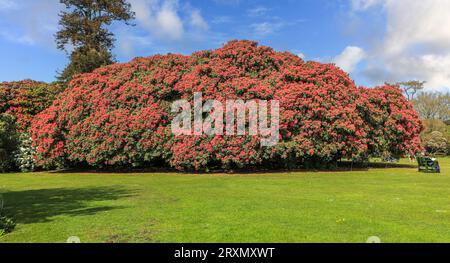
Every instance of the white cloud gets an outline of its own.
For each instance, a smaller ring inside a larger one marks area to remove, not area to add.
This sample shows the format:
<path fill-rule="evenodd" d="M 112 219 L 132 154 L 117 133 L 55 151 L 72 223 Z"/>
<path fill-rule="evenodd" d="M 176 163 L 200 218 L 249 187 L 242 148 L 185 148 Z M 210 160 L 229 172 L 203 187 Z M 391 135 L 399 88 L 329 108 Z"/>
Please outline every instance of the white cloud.
<path fill-rule="evenodd" d="M 252 32 L 249 37 L 264 38 L 268 36 L 278 32 L 288 27 L 298 26 L 297 25 L 306 21 L 305 19 L 289 19 L 289 20 L 276 16 L 266 16 L 264 20 L 260 22 L 256 22 L 251 24 L 247 27 L 247 31 L 245 32 L 248 36 L 248 31 Z M 253 14 L 263 15 L 268 9 L 262 7 L 258 8 L 252 10 Z"/>
<path fill-rule="evenodd" d="M 11 0 L 0 0 L 0 11 L 2 10 L 6 10 L 17 9 L 19 7 L 17 3 L 15 1 Z"/>
<path fill-rule="evenodd" d="M 236 6 L 240 4 L 240 0 L 214 0 L 214 2 L 218 3 L 216 4 L 220 4 L 231 5 Z"/>
<path fill-rule="evenodd" d="M 219 16 L 214 18 L 213 17 L 212 23 L 215 24 L 222 24 L 229 23 L 233 22 L 233 18 L 228 16 Z"/>
<path fill-rule="evenodd" d="M 349 46 L 344 49 L 342 53 L 333 59 L 333 62 L 338 66 L 345 71 L 349 73 L 353 72 L 353 71 L 358 64 L 366 57 L 364 50 L 359 47 L 353 46 Z"/>
<path fill-rule="evenodd" d="M 201 15 L 199 10 L 193 10 L 191 13 L 191 24 L 194 28 L 205 31 L 208 30 L 209 26 L 208 25 Z"/>
<path fill-rule="evenodd" d="M 274 33 L 283 27 L 285 25 L 281 22 L 274 22 L 276 23 L 270 22 L 264 22 L 260 23 L 255 23 L 250 25 L 251 29 L 253 30 L 255 35 L 258 37 L 265 37 L 269 35 Z"/>
<path fill-rule="evenodd" d="M 188 3 L 182 3 L 177 0 L 129 0 L 133 10 L 136 14 L 136 29 L 130 32 L 125 25 L 121 26 L 122 31 L 121 36 L 126 36 L 122 39 L 118 39 L 119 44 L 118 46 L 122 56 L 130 57 L 137 53 L 147 52 L 152 49 L 152 52 L 164 53 L 171 52 L 183 52 L 179 50 L 189 49 L 199 43 L 205 43 L 206 38 L 212 38 L 212 35 L 205 34 L 209 28 L 209 24 L 204 18 L 200 10 L 192 6 Z M 151 42 L 151 48 L 148 46 Z"/>
<path fill-rule="evenodd" d="M 20 44 L 31 45 L 35 44 L 35 41 L 26 35 L 14 34 L 6 30 L 2 30 L 1 32 L 0 30 L 0 37 L 12 42 L 15 42 Z"/>
<path fill-rule="evenodd" d="M 382 6 L 387 18 L 384 37 L 378 45 L 368 52 L 370 57 L 365 75 L 375 82 L 380 83 L 386 81 L 401 81 L 413 79 L 427 80 L 426 89 L 431 90 L 445 90 L 450 91 L 450 78 L 449 74 L 450 56 L 450 15 L 450 1 L 446 0 L 351 0 L 355 11 L 367 10 L 377 6 Z"/>
<path fill-rule="evenodd" d="M 173 40 L 181 39 L 184 33 L 184 29 L 182 21 L 178 13 L 178 5 L 177 1 L 164 1 L 162 2 L 154 0 L 147 1 L 145 0 L 129 0 L 132 6 L 132 10 L 136 13 L 137 24 L 140 25 L 158 37 Z"/>
<path fill-rule="evenodd" d="M 300 52 L 301 53 L 299 53 L 296 55 L 302 59 L 305 59 L 305 55 L 304 54 Z"/>
<path fill-rule="evenodd" d="M 265 15 L 269 10 L 268 8 L 261 6 L 259 6 L 252 9 L 249 9 L 247 12 L 249 16 L 255 17 Z"/>
<path fill-rule="evenodd" d="M 384 0 L 352 0 L 352 8 L 355 10 L 365 10 L 374 6 L 384 3 Z"/>
<path fill-rule="evenodd" d="M 130 3 L 132 7 L 132 11 L 134 11 L 136 16 L 136 19 L 142 23 L 146 26 L 150 26 L 152 23 L 152 6 L 156 5 L 157 3 L 156 1 L 148 2 L 150 1 L 142 0 L 129 0 Z"/>
<path fill-rule="evenodd" d="M 132 6 L 132 10 L 136 13 L 137 25 L 142 27 L 153 36 L 162 40 L 177 41 L 181 41 L 190 32 L 186 32 L 186 22 L 188 22 L 191 27 L 196 30 L 205 31 L 209 28 L 208 24 L 202 16 L 199 10 L 191 7 L 188 3 L 184 8 L 180 8 L 178 1 L 174 0 L 129 0 Z M 182 14 L 190 18 L 188 21 L 182 20 Z"/>
<path fill-rule="evenodd" d="M 425 71 L 426 76 L 422 79 L 427 79 L 429 86 L 438 88 L 443 90 L 443 86 L 441 84 L 445 83 L 448 85 L 447 88 L 450 87 L 450 70 L 449 72 L 450 66 L 450 54 L 441 56 L 435 55 L 425 55 L 421 57 L 421 63 L 426 70 Z M 417 69 L 418 72 L 421 69 Z"/>
<path fill-rule="evenodd" d="M 149 47 L 153 46 L 153 43 L 149 37 L 143 36 L 134 35 L 124 28 L 123 28 L 116 33 L 117 37 L 117 45 L 116 45 L 121 53 L 123 55 L 129 58 L 135 57 L 137 55 L 136 52 L 135 48 L 138 47 L 145 47 L 149 48 Z"/>
<path fill-rule="evenodd" d="M 385 71 L 379 63 L 377 66 L 367 69 L 367 73 L 375 79 L 383 77 L 385 81 L 392 82 L 396 82 L 406 80 L 426 80 L 426 89 L 436 91 L 450 91 L 450 71 L 448 70 L 450 67 L 450 54 L 442 55 L 437 55 L 429 54 L 427 55 L 405 56 L 399 56 L 395 59 L 386 59 L 382 61 L 384 63 Z"/>
<path fill-rule="evenodd" d="M 20 44 L 33 45 L 40 44 L 45 46 L 55 48 L 54 35 L 58 28 L 58 14 L 62 7 L 62 5 L 51 0 L 30 1 L 25 4 L 7 0 L 0 0 L 0 11 L 4 11 L 0 17 L 0 22 L 1 28 L 0 37 Z"/>
<path fill-rule="evenodd" d="M 165 4 L 161 9 L 156 15 L 155 23 L 154 25 L 157 29 L 158 33 L 159 33 L 163 36 L 169 37 L 173 39 L 179 39 L 182 37 L 184 29 L 183 30 L 183 25 L 180 18 L 176 12 L 170 4 Z"/>
<path fill-rule="evenodd" d="M 386 4 L 388 19 L 388 23 L 386 41 L 384 48 L 387 48 L 388 53 L 397 54 L 409 49 L 415 48 L 415 45 L 425 45 L 430 48 L 435 48 L 448 51 L 450 44 L 450 31 L 448 26 L 450 23 L 450 1 L 446 0 L 388 0 Z"/>

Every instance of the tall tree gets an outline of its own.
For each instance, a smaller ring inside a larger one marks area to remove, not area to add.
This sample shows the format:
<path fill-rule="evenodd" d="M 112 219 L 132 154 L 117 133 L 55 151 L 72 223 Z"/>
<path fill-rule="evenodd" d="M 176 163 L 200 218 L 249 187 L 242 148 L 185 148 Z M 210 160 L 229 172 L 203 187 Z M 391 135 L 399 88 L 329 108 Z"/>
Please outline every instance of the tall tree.
<path fill-rule="evenodd" d="M 125 0 L 60 0 L 61 3 L 65 5 L 66 10 L 61 12 L 59 24 L 61 28 L 56 34 L 56 39 L 57 47 L 70 55 L 70 63 L 58 77 L 62 81 L 69 81 L 77 74 L 89 72 L 99 67 L 113 63 L 114 59 L 111 50 L 114 46 L 114 35 L 106 27 L 115 21 L 122 21 L 128 24 L 134 18 L 135 14 L 131 10 L 131 5 Z"/>
<path fill-rule="evenodd" d="M 424 88 L 425 81 L 408 81 L 406 82 L 401 82 L 397 83 L 402 89 L 404 93 L 408 100 L 413 100 L 415 96 L 418 92 Z"/>

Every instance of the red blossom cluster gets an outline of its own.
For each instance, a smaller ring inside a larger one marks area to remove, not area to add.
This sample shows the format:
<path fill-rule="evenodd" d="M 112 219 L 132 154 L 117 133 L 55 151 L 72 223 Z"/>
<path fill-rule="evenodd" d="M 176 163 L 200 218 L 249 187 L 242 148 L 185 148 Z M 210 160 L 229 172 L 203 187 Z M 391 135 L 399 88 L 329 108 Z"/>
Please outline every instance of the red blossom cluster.
<path fill-rule="evenodd" d="M 32 125 L 33 140 L 38 152 L 37 160 L 41 166 L 52 166 L 59 163 L 70 165 L 87 164 L 94 167 L 115 166 L 146 166 L 162 164 L 181 170 L 200 170 L 215 167 L 226 169 L 266 165 L 287 166 L 310 162 L 331 163 L 340 158 L 361 158 L 388 153 L 397 155 L 412 154 L 420 150 L 419 137 L 422 127 L 419 117 L 397 87 L 358 88 L 345 72 L 331 64 L 304 61 L 293 54 L 286 52 L 282 53 L 250 41 L 232 41 L 217 50 L 198 52 L 188 56 L 170 54 L 135 59 L 129 63 L 111 65 L 80 76 L 73 80 L 62 96 L 36 118 Z M 230 99 L 255 100 L 278 100 L 280 104 L 280 142 L 274 147 L 261 147 L 259 136 L 205 136 L 173 136 L 170 124 L 175 115 L 171 111 L 172 102 L 179 99 L 185 99 L 192 102 L 194 92 L 202 92 L 204 100 L 213 99 L 223 102 Z"/>
<path fill-rule="evenodd" d="M 8 82 L 4 82 L 0 83 L 0 113 L 10 114 L 16 118 L 17 126 L 21 131 L 25 131 L 29 128 L 31 121 L 35 115 L 47 108 L 55 98 L 58 93 L 62 91 L 61 86 L 30 80 L 22 80 L 24 81 Z"/>

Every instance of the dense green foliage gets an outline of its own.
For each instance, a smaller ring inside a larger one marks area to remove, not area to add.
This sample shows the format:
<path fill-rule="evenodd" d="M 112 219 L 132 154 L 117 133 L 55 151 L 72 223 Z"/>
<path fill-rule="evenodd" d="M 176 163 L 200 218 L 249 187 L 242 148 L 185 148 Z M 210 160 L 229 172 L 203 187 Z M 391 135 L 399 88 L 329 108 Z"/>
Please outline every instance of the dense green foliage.
<path fill-rule="evenodd" d="M 15 227 L 15 223 L 11 218 L 4 216 L 2 216 L 0 214 L 0 237 L 6 234 L 11 232 Z"/>
<path fill-rule="evenodd" d="M 5 172 L 13 170 L 15 167 L 14 152 L 16 151 L 18 143 L 18 134 L 16 130 L 15 122 L 15 118 L 13 116 L 6 114 L 0 114 L 0 172 Z"/>
<path fill-rule="evenodd" d="M 11 232 L 15 227 L 16 225 L 14 221 L 10 218 L 4 215 L 3 207 L 4 209 L 4 202 L 3 197 L 0 193 L 0 237 L 1 237 L 6 234 Z"/>
<path fill-rule="evenodd" d="M 69 82 L 75 75 L 88 72 L 91 72 L 97 68 L 108 65 L 114 63 L 114 60 L 110 52 L 104 50 L 100 51 L 92 50 L 85 51 L 81 50 L 74 50 L 70 56 L 70 62 L 64 70 L 58 77 L 59 80 L 63 82 Z"/>

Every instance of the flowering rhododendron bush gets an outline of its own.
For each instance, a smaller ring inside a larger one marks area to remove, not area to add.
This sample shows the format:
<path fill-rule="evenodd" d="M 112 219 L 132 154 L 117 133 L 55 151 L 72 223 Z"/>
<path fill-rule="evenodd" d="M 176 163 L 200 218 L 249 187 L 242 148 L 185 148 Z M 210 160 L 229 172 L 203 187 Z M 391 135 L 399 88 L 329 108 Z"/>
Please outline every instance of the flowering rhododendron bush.
<path fill-rule="evenodd" d="M 385 86 L 369 89 L 362 88 L 361 91 L 365 97 L 366 104 L 364 108 L 365 112 L 363 113 L 370 128 L 368 135 L 371 140 L 369 146 L 369 152 L 375 156 L 401 156 L 406 154 L 413 155 L 422 149 L 419 135 L 424 129 L 423 125 L 418 114 L 414 109 L 412 104 L 408 102 L 399 87 L 391 86 Z"/>
<path fill-rule="evenodd" d="M 40 166 L 50 167 L 60 164 L 68 166 L 87 165 L 95 167 L 141 166 L 163 165 L 182 170 L 202 170 L 212 168 L 230 169 L 255 166 L 284 167 L 313 163 L 328 164 L 342 158 L 362 159 L 374 155 L 391 153 L 397 155 L 413 154 L 420 150 L 419 137 L 422 127 L 420 120 L 410 104 L 396 87 L 381 87 L 374 89 L 358 88 L 345 72 L 333 65 L 305 61 L 291 53 L 280 53 L 251 41 L 233 41 L 216 50 L 198 52 L 188 56 L 170 54 L 135 59 L 129 63 L 111 65 L 77 77 L 69 85 L 66 91 L 51 106 L 36 117 L 32 124 L 33 142 L 37 149 L 37 161 Z M 193 102 L 193 92 L 202 92 L 203 100 L 214 99 L 224 103 L 228 99 L 257 100 L 278 100 L 280 105 L 280 142 L 274 147 L 261 147 L 259 136 L 249 135 L 236 136 L 218 135 L 174 136 L 171 129 L 171 122 L 175 115 L 171 110 L 172 102 L 183 99 Z"/>
<path fill-rule="evenodd" d="M 29 128 L 32 118 L 37 114 L 51 105 L 57 94 L 61 92 L 62 88 L 55 84 L 50 84 L 29 80 L 22 80 L 24 81 L 8 82 L 4 82 L 0 83 L 0 114 L 3 113 L 9 114 L 15 117 L 17 126 L 20 131 L 25 131 Z"/>

